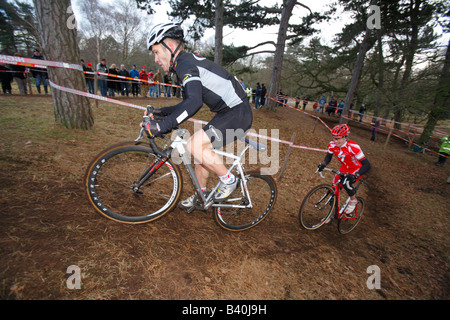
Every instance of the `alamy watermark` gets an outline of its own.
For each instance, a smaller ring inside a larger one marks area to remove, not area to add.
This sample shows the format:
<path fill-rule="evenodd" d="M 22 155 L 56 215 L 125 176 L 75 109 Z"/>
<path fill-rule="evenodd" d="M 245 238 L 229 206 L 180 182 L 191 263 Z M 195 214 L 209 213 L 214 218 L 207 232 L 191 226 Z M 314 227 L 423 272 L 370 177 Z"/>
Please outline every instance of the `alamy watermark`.
<path fill-rule="evenodd" d="M 67 269 L 66 272 L 67 274 L 71 274 L 68 278 L 66 282 L 67 288 L 72 290 L 73 289 L 81 289 L 81 270 L 78 266 L 74 265 L 70 265 Z"/>
<path fill-rule="evenodd" d="M 66 273 L 71 275 L 67 279 L 66 284 L 68 289 L 72 290 L 75 289 L 81 289 L 81 269 L 76 265 L 70 265 L 67 269 Z M 378 290 L 381 289 L 381 272 L 380 268 L 376 265 L 370 265 L 366 271 L 370 275 L 367 280 L 366 283 L 367 288 L 371 290 L 376 289 Z"/>
<path fill-rule="evenodd" d="M 262 175 L 273 175 L 277 173 L 280 167 L 279 133 L 279 129 L 261 129 L 257 131 L 251 129 L 247 132 L 240 130 L 226 129 L 226 137 L 223 137 L 221 132 L 213 128 L 206 131 L 207 135 L 213 137 L 213 146 L 217 141 L 217 149 L 230 154 L 236 155 L 240 155 L 247 143 L 239 139 L 244 136 L 255 143 L 264 145 L 267 148 L 264 150 L 260 150 L 250 147 L 248 151 L 244 153 L 241 164 L 258 165 Z M 176 150 L 172 154 L 172 161 L 176 164 L 180 165 L 183 161 Z M 231 165 L 235 159 L 218 154 L 224 164 Z M 193 132 L 197 132 L 197 130 L 203 130 L 203 124 L 195 122 Z M 222 140 L 232 141 L 235 139 L 235 143 L 231 142 L 222 147 Z M 191 148 L 196 149 L 201 148 L 201 145 L 196 146 L 195 143 Z M 184 139 L 189 140 L 190 136 L 188 131 Z M 194 164 L 200 164 L 200 160 L 194 159 Z M 172 139 L 175 138 L 176 133 L 172 132 Z M 189 150 L 185 151 L 189 154 Z"/>
<path fill-rule="evenodd" d="M 371 274 L 368 278 L 366 282 L 367 288 L 371 290 L 376 289 L 381 289 L 381 273 L 380 268 L 376 265 L 372 265 L 367 268 L 367 274 Z"/>
<path fill-rule="evenodd" d="M 372 5 L 370 6 L 369 7 L 369 14 L 370 14 L 366 22 L 366 24 L 367 28 L 371 30 L 376 29 L 381 29 L 381 11 L 379 6 L 377 5 Z"/>
<path fill-rule="evenodd" d="M 67 28 L 71 30 L 73 29 L 77 29 L 77 23 L 75 15 L 73 11 L 72 6 L 69 6 L 67 9 L 66 13 L 71 15 L 67 18 L 66 24 Z"/>

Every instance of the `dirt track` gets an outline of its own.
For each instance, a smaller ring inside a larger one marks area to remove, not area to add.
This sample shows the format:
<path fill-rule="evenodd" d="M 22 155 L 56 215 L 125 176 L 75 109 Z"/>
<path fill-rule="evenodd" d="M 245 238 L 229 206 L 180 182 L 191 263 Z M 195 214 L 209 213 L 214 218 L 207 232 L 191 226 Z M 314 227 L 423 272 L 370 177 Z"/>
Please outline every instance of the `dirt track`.
<path fill-rule="evenodd" d="M 364 126 L 353 124 L 351 138 L 360 144 L 373 166 L 367 177 L 370 185 L 360 193 L 367 200 L 367 208 L 361 223 L 353 233 L 345 236 L 339 234 L 334 224 L 312 232 L 302 229 L 297 221 L 298 208 L 307 191 L 324 180 L 313 174 L 324 153 L 295 149 L 291 153 L 284 177 L 278 184 L 279 195 L 276 207 L 269 217 L 254 229 L 240 233 L 228 233 L 215 224 L 210 213 L 196 211 L 189 215 L 177 209 L 161 219 L 149 224 L 133 226 L 110 221 L 97 214 L 87 201 L 82 181 L 85 168 L 94 155 L 103 148 L 116 142 L 135 139 L 141 111 L 104 104 L 94 110 L 97 125 L 89 132 L 65 130 L 54 123 L 51 98 L 47 97 L 0 96 L 1 190 L 0 211 L 2 222 L 0 228 L 0 298 L 5 299 L 265 299 L 273 300 L 328 299 L 449 299 L 448 222 L 450 187 L 446 182 L 450 169 L 448 162 L 442 169 L 435 166 L 436 156 L 409 152 L 404 143 L 393 140 L 384 153 L 383 146 L 386 137 L 380 134 L 374 143 L 369 141 L 370 134 Z M 312 119 L 294 110 L 280 108 L 276 112 L 256 110 L 254 128 L 280 128 L 280 138 L 288 140 L 296 132 L 296 144 L 325 149 L 329 139 L 326 129 L 319 125 L 312 134 L 315 123 Z M 67 268 L 72 265 L 78 265 L 82 274 L 81 290 L 69 290 L 66 284 Z M 367 267 L 377 265 L 381 272 L 381 290 L 371 290 L 365 285 L 368 278 Z M 286 145 L 280 145 L 280 167 L 288 149 Z M 189 178 L 184 171 L 185 196 L 189 195 Z M 203 109 L 195 118 L 209 119 L 211 115 Z M 174 102 L 166 99 L 150 102 L 158 106 Z M 326 122 L 333 126 L 337 119 L 324 116 Z M 141 100 L 137 104 L 145 105 L 147 101 Z M 330 166 L 338 164 L 335 158 Z"/>

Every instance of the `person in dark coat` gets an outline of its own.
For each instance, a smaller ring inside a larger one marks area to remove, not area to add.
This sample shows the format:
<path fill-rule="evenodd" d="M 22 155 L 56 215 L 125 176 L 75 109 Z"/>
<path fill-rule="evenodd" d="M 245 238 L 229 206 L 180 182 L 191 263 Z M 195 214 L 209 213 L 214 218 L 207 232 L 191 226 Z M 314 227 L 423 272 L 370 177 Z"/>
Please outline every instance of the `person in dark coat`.
<path fill-rule="evenodd" d="M 0 63 L 0 76 L 3 94 L 12 94 L 11 90 L 11 82 L 13 78 L 13 74 L 10 69 L 6 67 L 6 65 L 2 63 L 1 65 Z"/>
<path fill-rule="evenodd" d="M 115 91 L 117 91 L 117 87 L 118 81 L 117 83 L 118 78 L 112 76 L 108 76 L 107 86 L 108 90 L 108 96 L 113 97 L 115 96 Z M 112 64 L 109 69 L 108 72 L 109 74 L 118 75 L 118 73 L 117 68 L 115 64 Z"/>
<path fill-rule="evenodd" d="M 44 88 L 45 94 L 48 94 L 48 88 L 47 90 L 48 83 L 47 79 L 48 79 L 47 69 L 34 67 L 29 69 L 35 80 L 35 83 L 38 93 L 41 94 L 41 90 L 40 85 L 42 84 Z M 34 49 L 34 53 L 31 57 L 32 59 L 36 59 L 45 60 L 38 49 Z"/>
<path fill-rule="evenodd" d="M 13 71 L 13 76 L 18 86 L 20 94 L 27 94 L 27 77 L 26 68 L 25 66 L 17 65 L 11 65 L 11 70 L 15 71 L 14 73 Z M 15 53 L 14 56 L 21 57 L 20 53 Z"/>

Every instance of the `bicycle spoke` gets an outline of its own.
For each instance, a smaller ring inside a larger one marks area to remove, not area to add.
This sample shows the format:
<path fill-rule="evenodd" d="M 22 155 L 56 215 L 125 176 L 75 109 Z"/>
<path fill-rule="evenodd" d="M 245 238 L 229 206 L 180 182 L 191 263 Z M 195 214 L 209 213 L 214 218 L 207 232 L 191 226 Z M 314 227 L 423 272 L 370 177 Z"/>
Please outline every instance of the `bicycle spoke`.
<path fill-rule="evenodd" d="M 327 185 L 322 185 L 314 188 L 308 193 L 303 201 L 299 211 L 299 218 L 301 225 L 305 228 L 309 230 L 313 230 L 319 228 L 324 224 L 329 221 L 330 216 L 333 211 L 336 199 L 333 191 L 331 187 Z"/>
<path fill-rule="evenodd" d="M 277 194 L 276 186 L 272 178 L 267 176 L 262 176 L 255 173 L 249 174 L 248 177 L 247 187 L 250 195 L 250 199 L 247 198 L 246 193 L 242 192 L 244 191 L 242 183 L 224 203 L 228 206 L 216 207 L 214 213 L 217 222 L 225 229 L 234 231 L 245 230 L 256 225 L 265 218 L 272 208 L 275 202 Z M 246 208 L 233 207 L 229 205 L 246 206 Z M 251 199 L 252 207 L 248 207 Z"/>
<path fill-rule="evenodd" d="M 338 225 L 338 229 L 340 233 L 345 234 L 350 232 L 353 231 L 356 226 L 359 222 L 362 216 L 364 209 L 364 200 L 358 197 L 358 202 L 354 210 L 351 214 L 344 214 L 339 218 Z"/>
<path fill-rule="evenodd" d="M 148 146 L 132 144 L 121 147 L 112 147 L 110 152 L 101 153 L 98 159 L 93 161 L 88 170 L 86 185 L 92 203 L 100 213 L 114 220 L 132 223 L 137 223 L 151 221 L 165 214 L 174 207 L 181 193 L 181 174 L 178 167 L 169 162 L 162 163 L 140 187 L 135 190 L 135 184 L 149 172 L 149 168 L 155 161 L 159 161 Z"/>

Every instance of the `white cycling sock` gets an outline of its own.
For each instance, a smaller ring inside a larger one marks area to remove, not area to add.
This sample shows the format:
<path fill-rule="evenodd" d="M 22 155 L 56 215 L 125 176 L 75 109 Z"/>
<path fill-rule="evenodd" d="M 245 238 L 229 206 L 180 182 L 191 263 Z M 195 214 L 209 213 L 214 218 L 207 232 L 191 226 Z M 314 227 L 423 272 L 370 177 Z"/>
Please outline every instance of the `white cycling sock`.
<path fill-rule="evenodd" d="M 235 179 L 235 176 L 231 173 L 227 173 L 226 175 L 222 176 L 220 176 L 220 179 L 223 183 L 228 184 L 234 183 Z"/>

